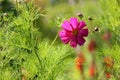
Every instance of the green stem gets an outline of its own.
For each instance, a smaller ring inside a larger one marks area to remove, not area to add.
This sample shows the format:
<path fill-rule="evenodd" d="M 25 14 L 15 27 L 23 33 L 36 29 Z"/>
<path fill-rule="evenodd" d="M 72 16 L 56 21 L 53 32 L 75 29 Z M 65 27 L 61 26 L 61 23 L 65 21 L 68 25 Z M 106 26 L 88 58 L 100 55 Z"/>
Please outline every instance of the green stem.
<path fill-rule="evenodd" d="M 55 37 L 50 46 L 52 46 L 55 42 L 57 40 L 58 34 L 58 32 Z"/>
<path fill-rule="evenodd" d="M 18 12 L 18 1 L 16 0 L 16 8 Z"/>
<path fill-rule="evenodd" d="M 34 34 L 33 36 L 34 30 L 34 25 L 32 20 L 31 22 L 30 18 L 28 23 L 30 24 L 30 29 L 29 27 L 30 31 L 30 40 L 32 53 L 36 55 L 37 58 L 40 65 L 40 68 L 42 68 L 41 60 L 37 50 L 36 51 L 35 46 L 38 46 L 33 42 L 35 42 L 34 39 Z M 23 0 L 26 8 L 28 12 L 30 12 L 30 11 L 28 4 L 24 1 L 26 0 Z M 29 14 L 29 15 L 30 15 L 31 14 Z"/>
<path fill-rule="evenodd" d="M 41 64 L 41 61 L 39 55 L 38 56 L 37 52 L 35 52 L 36 57 L 37 57 L 40 64 Z"/>
<path fill-rule="evenodd" d="M 33 22 L 31 21 L 29 21 L 30 25 L 30 29 L 31 33 L 30 32 L 31 40 L 32 52 L 35 53 L 36 56 L 38 60 L 41 67 L 43 67 L 41 65 L 41 61 L 39 55 L 36 50 L 35 47 L 34 41 L 34 37 L 33 32 L 34 34 L 33 29 Z"/>
<path fill-rule="evenodd" d="M 29 23 L 32 25 L 30 25 L 31 35 L 30 33 L 31 37 L 31 44 L 33 53 L 35 53 L 35 54 L 38 59 L 40 65 L 41 65 L 41 61 L 39 56 L 35 48 L 33 47 L 35 46 L 34 41 L 33 28 L 33 22 L 30 21 Z"/>

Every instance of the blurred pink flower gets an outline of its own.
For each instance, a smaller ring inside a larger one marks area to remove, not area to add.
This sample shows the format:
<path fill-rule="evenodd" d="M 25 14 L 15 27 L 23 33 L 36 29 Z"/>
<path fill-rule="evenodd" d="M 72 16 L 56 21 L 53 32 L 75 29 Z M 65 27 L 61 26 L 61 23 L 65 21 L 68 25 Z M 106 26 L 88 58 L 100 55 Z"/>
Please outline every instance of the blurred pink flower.
<path fill-rule="evenodd" d="M 108 56 L 104 58 L 104 62 L 106 66 L 110 68 L 113 67 L 114 63 L 113 59 L 111 58 L 113 57 Z"/>
<path fill-rule="evenodd" d="M 112 74 L 109 72 L 106 73 L 106 78 L 111 78 Z"/>
<path fill-rule="evenodd" d="M 89 71 L 89 75 L 90 77 L 94 77 L 94 76 L 96 72 L 96 68 L 94 63 L 93 62 L 90 66 Z"/>
<path fill-rule="evenodd" d="M 112 35 L 110 31 L 108 31 L 102 35 L 102 39 L 106 41 L 109 41 L 111 39 Z"/>
<path fill-rule="evenodd" d="M 77 18 L 70 18 L 70 21 L 65 20 L 62 24 L 63 31 L 62 29 L 59 33 L 59 35 L 63 43 L 68 44 L 70 41 L 70 46 L 74 48 L 76 48 L 77 44 L 81 46 L 82 45 L 86 42 L 85 41 L 84 37 L 87 37 L 88 35 L 88 30 L 89 29 L 85 28 L 86 24 L 84 21 L 80 21 L 80 23 Z"/>
<path fill-rule="evenodd" d="M 96 49 L 96 41 L 92 39 L 88 45 L 88 49 L 92 54 Z"/>
<path fill-rule="evenodd" d="M 76 67 L 79 71 L 80 69 L 81 74 L 83 74 L 84 70 L 83 71 L 83 66 L 85 62 L 85 57 L 83 53 L 81 51 L 78 55 L 78 57 L 76 59 Z"/>

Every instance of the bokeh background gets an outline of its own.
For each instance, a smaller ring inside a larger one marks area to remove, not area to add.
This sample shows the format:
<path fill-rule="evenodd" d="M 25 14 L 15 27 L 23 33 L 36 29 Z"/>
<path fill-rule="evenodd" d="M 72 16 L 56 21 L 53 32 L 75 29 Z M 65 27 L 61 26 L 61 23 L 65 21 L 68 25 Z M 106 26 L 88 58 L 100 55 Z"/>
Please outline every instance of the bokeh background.
<path fill-rule="evenodd" d="M 114 7 L 114 3 L 113 5 L 110 6 L 110 4 L 111 3 L 118 0 L 112 0 L 109 2 L 110 0 L 104 2 L 104 0 L 35 0 L 34 3 L 39 9 L 40 18 L 35 21 L 36 26 L 34 27 L 39 29 L 38 30 L 40 33 L 39 41 L 45 41 L 45 40 L 49 41 L 48 44 L 49 45 L 54 39 L 56 35 L 61 29 L 61 24 L 65 19 L 69 20 L 71 17 L 75 17 L 79 18 L 78 15 L 78 13 L 84 14 L 82 19 L 87 23 L 87 27 L 89 30 L 89 35 L 86 39 L 86 44 L 85 42 L 84 46 L 78 46 L 76 49 L 69 47 L 68 51 L 70 51 L 72 49 L 71 56 L 65 61 L 71 62 L 71 64 L 68 69 L 65 70 L 61 75 L 57 77 L 57 80 L 106 80 L 112 76 L 112 73 L 116 72 L 110 67 L 113 66 L 113 59 L 111 55 L 109 55 L 111 47 L 114 47 L 113 44 L 118 43 L 120 42 L 119 37 L 115 37 L 119 35 L 119 29 L 118 27 L 120 23 L 119 24 L 118 13 L 120 8 Z M 18 2 L 19 10 L 22 10 L 21 6 L 23 0 L 0 0 L 0 16 L 1 16 L 6 13 L 7 14 L 11 13 L 11 11 L 16 15 L 14 16 L 18 16 L 16 8 L 16 1 Z M 58 37 L 54 44 L 56 46 L 63 47 L 64 44 L 61 41 L 59 37 Z M 28 76 L 28 79 L 26 78 L 22 78 L 22 80 L 31 80 L 34 79 Z M 110 68 L 107 68 L 104 66 L 108 63 Z M 117 79 L 113 77 L 111 80 L 116 80 L 120 79 L 120 78 L 117 78 Z M 32 0 L 26 0 L 27 4 L 28 3 Z M 113 54 L 114 50 L 114 48 L 112 48 L 111 54 L 112 52 Z M 113 30 L 113 26 L 118 26 L 116 27 Z M 107 53 L 109 54 L 105 54 L 104 54 L 104 52 Z M 111 13 L 115 13 L 115 15 L 113 14 Z M 114 22 L 115 24 L 111 23 Z M 114 52 L 116 53 L 118 53 L 119 52 Z M 69 45 L 70 44 L 66 45 L 69 46 Z M 105 6 L 107 5 L 108 7 Z M 116 29 L 116 34 L 115 32 Z M 78 64 L 80 63 L 81 65 Z M 108 8 L 109 6 L 109 10 Z M 108 53 L 107 51 L 108 49 Z"/>

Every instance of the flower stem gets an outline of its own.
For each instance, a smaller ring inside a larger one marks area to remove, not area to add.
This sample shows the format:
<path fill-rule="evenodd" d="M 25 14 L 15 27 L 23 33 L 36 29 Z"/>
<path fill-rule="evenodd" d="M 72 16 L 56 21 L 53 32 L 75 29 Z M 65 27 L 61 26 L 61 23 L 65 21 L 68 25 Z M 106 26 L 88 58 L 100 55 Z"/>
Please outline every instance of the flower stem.
<path fill-rule="evenodd" d="M 57 40 L 58 34 L 58 32 L 55 37 L 50 46 L 52 46 L 55 42 Z"/>
<path fill-rule="evenodd" d="M 41 64 L 41 61 L 39 56 L 37 52 L 35 52 L 36 57 L 38 58 L 39 64 Z"/>
<path fill-rule="evenodd" d="M 18 12 L 18 1 L 16 0 L 16 9 Z"/>

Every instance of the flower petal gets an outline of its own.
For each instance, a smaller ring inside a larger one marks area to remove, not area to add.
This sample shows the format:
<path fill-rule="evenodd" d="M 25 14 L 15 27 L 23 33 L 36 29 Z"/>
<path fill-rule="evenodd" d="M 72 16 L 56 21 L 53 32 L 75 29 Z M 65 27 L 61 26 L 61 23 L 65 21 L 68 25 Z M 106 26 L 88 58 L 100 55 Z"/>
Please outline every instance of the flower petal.
<path fill-rule="evenodd" d="M 69 32 L 64 31 L 66 30 L 61 30 L 59 33 L 59 37 L 61 38 L 62 42 L 66 44 L 70 41 L 72 37 Z"/>
<path fill-rule="evenodd" d="M 84 21 L 80 21 L 79 26 L 78 26 L 80 30 L 87 25 L 86 24 Z"/>
<path fill-rule="evenodd" d="M 63 37 L 67 36 L 66 33 L 66 31 L 65 30 L 61 30 L 59 33 L 60 38 Z"/>
<path fill-rule="evenodd" d="M 67 30 L 62 30 L 60 31 L 59 32 L 59 36 L 62 37 L 73 37 L 73 36 L 72 32 L 66 31 Z"/>
<path fill-rule="evenodd" d="M 62 24 L 62 28 L 68 31 L 72 31 L 73 30 L 71 25 L 70 24 L 66 19 Z"/>
<path fill-rule="evenodd" d="M 88 29 L 81 29 L 79 32 L 79 34 L 82 36 L 86 36 L 84 37 L 88 36 Z"/>
<path fill-rule="evenodd" d="M 62 42 L 66 44 L 71 40 L 69 37 L 61 37 Z"/>
<path fill-rule="evenodd" d="M 77 18 L 70 18 L 70 23 L 75 30 L 78 26 L 78 22 L 79 23 Z"/>
<path fill-rule="evenodd" d="M 84 44 L 85 43 L 85 39 L 82 37 L 77 36 L 77 41 L 80 46 Z"/>
<path fill-rule="evenodd" d="M 70 43 L 70 46 L 74 48 L 76 48 L 77 44 L 77 42 L 76 37 L 73 37 Z"/>

